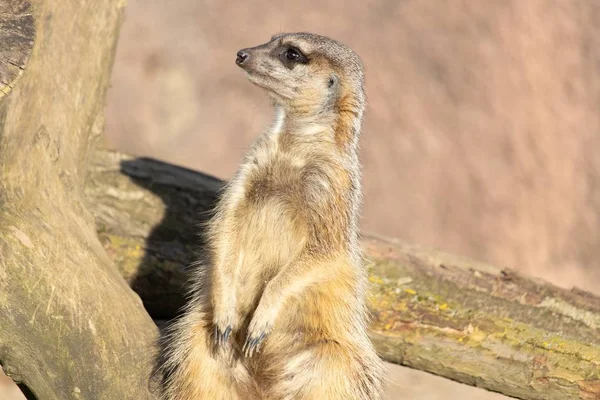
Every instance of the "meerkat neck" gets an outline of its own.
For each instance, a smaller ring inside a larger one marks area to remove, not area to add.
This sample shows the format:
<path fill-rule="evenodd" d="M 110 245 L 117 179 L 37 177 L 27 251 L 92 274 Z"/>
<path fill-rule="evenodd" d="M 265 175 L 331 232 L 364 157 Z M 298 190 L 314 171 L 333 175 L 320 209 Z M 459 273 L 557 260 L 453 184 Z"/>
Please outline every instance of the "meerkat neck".
<path fill-rule="evenodd" d="M 301 138 L 303 142 L 307 140 L 312 140 L 319 141 L 324 140 L 328 142 L 335 141 L 335 143 L 347 150 L 356 148 L 362 124 L 362 109 L 353 107 L 351 108 L 340 106 L 314 112 L 308 112 L 275 104 L 275 117 L 272 125 L 271 132 L 277 135 L 286 135 Z"/>

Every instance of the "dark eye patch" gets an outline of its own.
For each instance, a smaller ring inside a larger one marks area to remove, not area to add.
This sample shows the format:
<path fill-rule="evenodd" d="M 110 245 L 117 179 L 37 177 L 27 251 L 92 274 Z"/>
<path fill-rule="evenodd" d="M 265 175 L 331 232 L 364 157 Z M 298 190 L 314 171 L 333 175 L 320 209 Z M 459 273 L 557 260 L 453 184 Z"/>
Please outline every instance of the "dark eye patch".
<path fill-rule="evenodd" d="M 282 45 L 276 49 L 277 54 L 281 62 L 289 69 L 293 69 L 295 65 L 300 64 L 307 64 L 309 60 L 305 54 L 301 50 L 294 46 L 288 45 Z"/>

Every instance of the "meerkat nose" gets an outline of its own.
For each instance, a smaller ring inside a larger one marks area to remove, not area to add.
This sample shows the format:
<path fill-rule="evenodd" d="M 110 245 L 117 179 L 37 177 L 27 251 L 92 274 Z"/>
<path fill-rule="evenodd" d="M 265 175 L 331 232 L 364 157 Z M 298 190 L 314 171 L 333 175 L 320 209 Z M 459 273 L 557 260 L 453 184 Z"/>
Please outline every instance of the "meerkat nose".
<path fill-rule="evenodd" d="M 236 64 L 241 66 L 243 64 L 248 60 L 250 56 L 248 52 L 244 50 L 241 50 L 237 53 Z"/>

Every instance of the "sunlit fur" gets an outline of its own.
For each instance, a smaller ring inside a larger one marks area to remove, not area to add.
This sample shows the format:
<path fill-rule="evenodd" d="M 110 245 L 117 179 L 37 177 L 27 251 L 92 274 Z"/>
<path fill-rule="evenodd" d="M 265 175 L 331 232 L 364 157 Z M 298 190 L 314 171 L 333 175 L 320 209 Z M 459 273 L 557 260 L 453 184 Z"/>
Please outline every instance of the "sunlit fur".
<path fill-rule="evenodd" d="M 265 89 L 274 100 L 276 118 L 271 128 L 256 140 L 235 176 L 227 185 L 207 231 L 209 260 L 195 269 L 188 304 L 182 316 L 170 327 L 164 352 L 165 400 L 203 399 L 372 400 L 381 399 L 383 366 L 367 336 L 366 290 L 368 281 L 358 238 L 358 219 L 361 200 L 360 171 L 357 149 L 365 102 L 362 64 L 358 56 L 347 47 L 331 39 L 309 33 L 277 34 L 266 44 L 249 49 L 250 58 L 244 67 L 251 82 Z M 308 56 L 309 63 L 286 67 L 274 51 L 290 43 Z M 248 338 L 258 338 L 265 337 L 254 353 L 241 350 Z M 225 332 L 230 325 L 234 331 L 225 343 L 215 329 Z"/>

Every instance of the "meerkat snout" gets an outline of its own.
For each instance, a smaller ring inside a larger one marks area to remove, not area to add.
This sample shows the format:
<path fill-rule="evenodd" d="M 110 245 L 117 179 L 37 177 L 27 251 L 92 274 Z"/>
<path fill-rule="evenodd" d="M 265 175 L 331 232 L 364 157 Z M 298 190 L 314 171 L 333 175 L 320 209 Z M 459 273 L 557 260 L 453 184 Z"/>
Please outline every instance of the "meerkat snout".
<path fill-rule="evenodd" d="M 237 52 L 236 64 L 240 66 L 241 66 L 248 60 L 250 56 L 248 52 L 245 50 L 241 50 Z"/>

